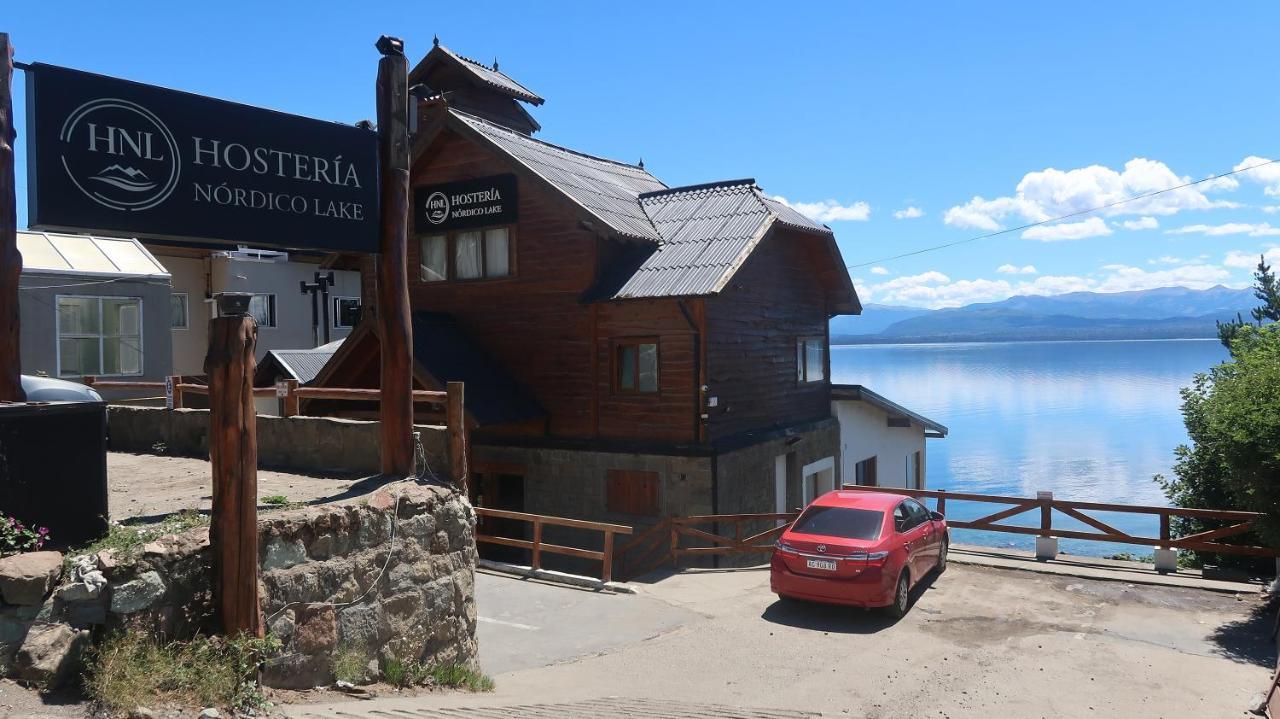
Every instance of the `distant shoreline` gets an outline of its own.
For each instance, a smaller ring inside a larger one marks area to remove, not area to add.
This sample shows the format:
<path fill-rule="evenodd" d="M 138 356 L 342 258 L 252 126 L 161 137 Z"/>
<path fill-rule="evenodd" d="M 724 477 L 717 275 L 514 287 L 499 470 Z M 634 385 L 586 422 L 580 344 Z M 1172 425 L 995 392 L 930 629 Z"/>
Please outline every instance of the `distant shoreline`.
<path fill-rule="evenodd" d="M 848 337 L 832 338 L 830 346 L 834 349 L 869 346 L 918 346 L 941 345 L 980 345 L 1003 344 L 1061 344 L 1159 342 L 1184 341 L 1218 342 L 1217 337 L 1193 337 L 1088 339 L 1007 339 L 993 340 L 989 339 L 979 340 L 919 340 L 899 339 L 865 342 L 848 342 Z"/>

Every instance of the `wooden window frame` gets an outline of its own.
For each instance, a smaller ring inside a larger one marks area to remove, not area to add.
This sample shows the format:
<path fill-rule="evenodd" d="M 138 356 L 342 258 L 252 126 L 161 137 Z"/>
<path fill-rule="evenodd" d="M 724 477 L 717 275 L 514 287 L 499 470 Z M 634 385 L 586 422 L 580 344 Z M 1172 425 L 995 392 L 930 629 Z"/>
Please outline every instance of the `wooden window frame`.
<path fill-rule="evenodd" d="M 604 490 L 605 510 L 607 514 L 634 517 L 660 517 L 662 513 L 663 490 L 661 473 L 655 471 L 639 470 L 607 469 L 605 475 L 605 486 Z M 640 509 L 644 511 L 626 511 L 637 507 L 617 508 L 613 502 L 610 490 L 616 482 L 624 482 L 632 481 L 636 475 L 645 475 L 645 479 L 652 480 L 654 487 L 652 505 Z"/>
<path fill-rule="evenodd" d="M 512 280 L 517 278 L 516 246 L 518 233 L 516 224 L 506 224 L 446 231 L 421 232 L 415 234 L 418 270 L 414 275 L 416 285 L 434 286 L 458 283 L 466 284 L 479 283 L 492 283 Z M 487 244 L 485 240 L 485 232 L 497 229 L 507 229 L 507 239 L 508 271 L 506 275 L 491 277 L 483 275 L 475 278 L 458 278 L 456 267 L 456 239 L 458 234 L 465 232 L 480 232 L 481 265 L 482 271 L 487 267 Z M 425 239 L 442 235 L 445 239 L 446 278 L 442 280 L 428 281 L 422 278 L 421 265 L 423 257 L 422 244 Z"/>
<path fill-rule="evenodd" d="M 658 337 L 654 336 L 616 338 L 611 341 L 611 348 L 610 371 L 612 392 L 619 395 L 647 397 L 658 397 L 661 393 L 661 344 Z M 654 344 L 655 368 L 655 388 L 652 392 L 639 389 L 640 357 L 639 346 L 647 344 Z M 620 381 L 621 361 L 620 352 L 627 347 L 636 347 L 636 362 L 634 368 L 634 380 L 632 389 L 623 388 Z"/>
<path fill-rule="evenodd" d="M 804 386 L 824 383 L 829 380 L 828 358 L 829 350 L 825 337 L 812 335 L 810 336 L 800 336 L 796 338 L 795 347 L 795 352 L 797 363 L 796 380 L 797 386 Z M 817 342 L 823 351 L 822 366 L 823 377 L 819 379 L 810 379 L 808 375 L 807 346 L 808 342 Z"/>

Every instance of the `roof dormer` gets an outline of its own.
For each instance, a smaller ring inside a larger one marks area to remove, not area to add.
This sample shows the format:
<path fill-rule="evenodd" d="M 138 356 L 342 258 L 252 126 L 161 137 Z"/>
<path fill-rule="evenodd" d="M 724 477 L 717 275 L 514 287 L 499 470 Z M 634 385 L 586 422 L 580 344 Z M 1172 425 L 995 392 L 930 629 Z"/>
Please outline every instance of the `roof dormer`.
<path fill-rule="evenodd" d="M 541 105 L 544 99 L 499 70 L 497 58 L 491 66 L 458 54 L 439 43 L 438 37 L 433 40 L 433 48 L 409 74 L 409 85 L 425 85 L 432 93 L 441 95 L 450 106 L 485 119 L 529 136 L 541 128 L 521 103 Z"/>

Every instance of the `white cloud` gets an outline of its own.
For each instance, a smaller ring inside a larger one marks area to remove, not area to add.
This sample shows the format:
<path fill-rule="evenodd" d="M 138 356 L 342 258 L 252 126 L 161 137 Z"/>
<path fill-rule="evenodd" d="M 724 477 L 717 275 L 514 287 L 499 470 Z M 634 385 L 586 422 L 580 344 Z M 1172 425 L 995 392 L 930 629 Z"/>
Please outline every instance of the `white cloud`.
<path fill-rule="evenodd" d="M 1085 239 L 1093 237 L 1113 235 L 1113 231 L 1101 217 L 1091 217 L 1079 222 L 1067 222 L 1050 225 L 1043 225 L 1029 228 L 1022 233 L 1022 238 L 1047 242 Z"/>
<path fill-rule="evenodd" d="M 870 273 L 877 275 L 886 275 L 891 274 L 889 270 L 881 266 L 875 266 L 870 269 Z"/>
<path fill-rule="evenodd" d="M 1274 264 L 1280 261 L 1280 246 L 1272 245 L 1261 251 L 1242 251 L 1234 250 L 1227 253 L 1222 263 L 1228 267 L 1251 270 L 1255 268 L 1260 257 L 1265 257 L 1268 264 Z"/>
<path fill-rule="evenodd" d="M 1051 168 L 1026 174 L 1016 187 L 1014 195 L 987 200 L 979 196 L 962 205 L 950 208 L 944 215 L 944 222 L 951 226 L 989 230 L 1001 229 L 1003 220 L 1013 215 L 1027 222 L 1037 222 L 1109 204 L 1134 196 L 1170 188 L 1191 181 L 1188 177 L 1178 175 L 1162 162 L 1135 157 L 1126 163 L 1122 172 L 1098 165 L 1064 171 Z M 1238 207 L 1238 203 L 1211 200 L 1197 187 L 1185 187 L 1180 189 L 1133 201 L 1100 211 L 1105 216 L 1134 215 L 1172 215 L 1184 210 Z"/>
<path fill-rule="evenodd" d="M 1167 255 L 1147 260 L 1148 264 L 1177 265 L 1204 263 L 1210 256 L 1206 254 L 1202 254 L 1190 259 Z"/>
<path fill-rule="evenodd" d="M 1010 264 L 1004 264 L 997 268 L 997 272 L 1003 274 L 1029 274 L 1033 275 L 1038 273 L 1034 265 L 1027 265 L 1020 267 Z"/>
<path fill-rule="evenodd" d="M 1261 206 L 1261 210 L 1265 213 L 1270 214 L 1275 214 L 1280 212 L 1280 205 L 1270 205 L 1266 206 Z"/>
<path fill-rule="evenodd" d="M 1148 270 L 1121 264 L 1105 265 L 1089 276 L 1065 276 L 1043 275 L 1029 280 L 987 279 L 983 278 L 954 280 L 939 271 L 929 271 L 915 275 L 898 277 L 879 284 L 858 287 L 859 294 L 864 300 L 874 294 L 877 302 L 938 308 L 957 307 L 978 302 L 993 302 L 1017 295 L 1054 295 L 1077 291 L 1116 292 L 1149 289 L 1170 286 L 1180 286 L 1203 289 L 1220 284 L 1231 284 L 1232 273 L 1222 266 L 1203 263 L 1194 263 L 1156 270 Z M 1280 247 L 1272 249 L 1280 258 Z M 1010 274 L 1001 267 L 1000 272 Z"/>
<path fill-rule="evenodd" d="M 921 208 L 914 206 L 908 206 L 908 207 L 893 212 L 893 217 L 896 219 L 912 219 L 921 217 L 925 214 Z"/>
<path fill-rule="evenodd" d="M 781 196 L 776 196 L 772 198 L 789 206 L 813 220 L 825 223 L 835 221 L 865 221 L 869 219 L 871 209 L 868 203 L 861 201 L 857 201 L 849 205 L 842 205 L 834 199 L 830 199 L 813 202 L 792 202 Z"/>
<path fill-rule="evenodd" d="M 1239 171 L 1244 170 L 1239 176 L 1264 186 L 1264 193 L 1269 196 L 1280 196 L 1280 162 L 1265 164 L 1273 162 L 1268 158 L 1253 156 L 1248 156 L 1232 169 Z"/>
<path fill-rule="evenodd" d="M 1274 227 L 1265 222 L 1255 224 L 1251 223 L 1234 222 L 1216 225 L 1198 224 L 1185 226 L 1178 228 L 1166 230 L 1166 234 L 1199 234 L 1207 236 L 1217 236 L 1243 234 L 1250 236 L 1273 236 L 1280 235 L 1280 227 Z"/>
<path fill-rule="evenodd" d="M 1154 217 L 1149 216 L 1145 216 L 1135 220 L 1126 220 L 1120 223 L 1123 228 L 1129 230 L 1137 230 L 1154 229 L 1159 226 L 1158 220 Z"/>

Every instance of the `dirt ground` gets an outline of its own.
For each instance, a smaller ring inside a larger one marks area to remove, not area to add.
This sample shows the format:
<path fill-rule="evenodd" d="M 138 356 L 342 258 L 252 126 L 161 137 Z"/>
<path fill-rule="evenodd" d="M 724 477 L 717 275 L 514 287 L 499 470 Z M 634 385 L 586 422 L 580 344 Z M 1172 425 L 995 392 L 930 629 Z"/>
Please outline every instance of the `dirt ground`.
<path fill-rule="evenodd" d="M 205 460 L 192 458 L 110 452 L 108 458 L 109 509 L 112 520 L 160 516 L 187 509 L 207 510 L 211 508 L 211 487 L 210 464 Z M 282 494 L 291 502 L 307 502 L 340 495 L 358 488 L 359 477 L 347 475 L 312 476 L 265 470 L 258 470 L 259 498 Z"/>

